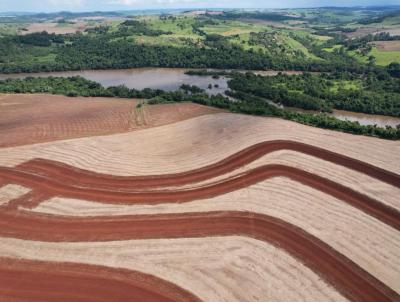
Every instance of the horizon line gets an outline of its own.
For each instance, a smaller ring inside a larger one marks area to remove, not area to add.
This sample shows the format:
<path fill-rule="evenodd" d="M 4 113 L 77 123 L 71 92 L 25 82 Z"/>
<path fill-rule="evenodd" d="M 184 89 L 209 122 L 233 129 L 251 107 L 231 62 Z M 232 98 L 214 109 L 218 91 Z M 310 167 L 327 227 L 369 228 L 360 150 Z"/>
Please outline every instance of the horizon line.
<path fill-rule="evenodd" d="M 386 4 L 388 5 L 364 5 L 342 6 L 328 5 L 330 6 L 316 6 L 294 7 L 279 7 L 281 8 L 273 7 L 197 7 L 163 8 L 136 8 L 128 9 L 106 10 L 64 10 L 44 11 L 20 10 L 0 11 L 0 14 L 9 13 L 15 13 L 40 14 L 70 13 L 110 13 L 115 12 L 119 13 L 137 11 L 150 11 L 173 10 L 195 11 L 198 10 L 208 10 L 212 11 L 219 10 L 233 10 L 237 9 L 250 10 L 276 10 L 299 9 L 307 9 L 330 8 L 373 8 L 396 7 L 400 7 L 400 5 Z"/>

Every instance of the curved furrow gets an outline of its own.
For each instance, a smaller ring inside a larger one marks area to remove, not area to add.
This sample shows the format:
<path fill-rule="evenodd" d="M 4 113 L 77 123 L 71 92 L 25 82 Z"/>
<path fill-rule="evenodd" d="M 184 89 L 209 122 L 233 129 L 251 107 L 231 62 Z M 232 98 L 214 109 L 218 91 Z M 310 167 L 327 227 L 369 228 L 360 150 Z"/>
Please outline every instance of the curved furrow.
<path fill-rule="evenodd" d="M 79 301 L 83 302 L 96 301 L 110 301 L 177 302 L 200 301 L 200 299 L 183 289 L 169 282 L 154 276 L 131 270 L 111 268 L 93 265 L 73 263 L 57 263 L 7 258 L 0 258 L 0 301 L 30 301 L 34 302 L 57 301 Z"/>
<path fill-rule="evenodd" d="M 14 168 L 0 168 L 0 176 L 4 178 L 8 178 L 10 182 L 18 183 L 24 186 L 33 188 L 45 193 L 49 196 L 59 196 L 97 201 L 106 203 L 123 204 L 152 204 L 172 202 L 176 203 L 180 203 L 213 197 L 247 187 L 266 179 L 279 176 L 284 176 L 324 192 L 344 201 L 357 208 L 391 226 L 400 231 L 400 212 L 376 200 L 330 180 L 296 168 L 282 165 L 265 165 L 243 173 L 237 176 L 201 187 L 183 190 L 145 191 L 125 191 L 105 190 L 100 187 L 91 188 L 80 186 L 72 186 L 60 176 L 58 179 L 54 178 L 49 178 L 41 175 L 24 172 Z M 83 175 L 78 179 L 84 179 Z"/>
<path fill-rule="evenodd" d="M 281 150 L 290 150 L 306 154 L 346 167 L 365 174 L 397 187 L 400 187 L 400 175 L 344 155 L 303 143 L 284 140 L 278 140 L 274 141 L 268 141 L 256 144 L 232 155 L 216 163 L 201 168 L 175 174 L 161 175 L 135 176 L 116 176 L 103 174 L 81 169 L 62 163 L 54 161 L 41 159 L 34 159 L 16 166 L 25 171 L 29 171 L 53 177 L 61 177 L 63 181 L 72 184 L 91 185 L 104 186 L 111 189 L 122 188 L 127 186 L 144 187 L 178 186 L 202 181 L 219 176 L 232 171 L 257 159 L 269 153 Z"/>
<path fill-rule="evenodd" d="M 245 236 L 271 243 L 285 250 L 321 276 L 329 283 L 336 287 L 343 295 L 353 301 L 398 301 L 400 297 L 398 294 L 341 254 L 333 250 L 330 246 L 299 228 L 282 220 L 270 216 L 246 212 L 219 212 L 152 215 L 122 216 L 117 217 L 75 218 L 59 217 L 25 212 L 3 211 L 0 217 L 0 235 L 4 237 L 55 242 L 75 242 L 82 241 L 86 242 L 114 240 L 202 237 L 209 236 L 225 236 L 238 235 Z"/>
<path fill-rule="evenodd" d="M 119 268 L 130 269 L 152 275 L 171 282 L 187 290 L 204 301 L 223 302 L 245 302 L 264 301 L 285 302 L 289 301 L 326 302 L 350 302 L 346 298 L 314 272 L 283 250 L 263 241 L 241 236 L 218 236 L 212 237 L 163 239 L 128 240 L 99 242 L 46 242 L 25 240 L 9 238 L 1 238 L 0 257 L 8 257 L 33 260 L 57 262 L 73 262 Z"/>

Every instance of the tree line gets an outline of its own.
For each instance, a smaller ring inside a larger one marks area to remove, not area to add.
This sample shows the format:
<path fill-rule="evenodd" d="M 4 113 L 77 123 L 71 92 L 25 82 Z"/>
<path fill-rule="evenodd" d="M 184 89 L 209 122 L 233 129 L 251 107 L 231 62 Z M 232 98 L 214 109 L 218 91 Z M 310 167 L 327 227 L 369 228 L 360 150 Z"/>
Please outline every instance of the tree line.
<path fill-rule="evenodd" d="M 124 22 L 116 31 L 111 32 L 106 28 L 93 29 L 91 33 L 85 34 L 80 33 L 67 35 L 58 35 L 43 33 L 25 36 L 12 36 L 0 38 L 0 53 L 2 58 L 6 58 L 0 64 L 0 73 L 9 73 L 77 70 L 88 69 L 116 69 L 142 67 L 214 68 L 244 69 L 263 70 L 267 69 L 284 70 L 323 71 L 348 71 L 361 73 L 373 67 L 367 67 L 346 56 L 336 55 L 321 51 L 321 60 L 313 60 L 299 56 L 290 57 L 275 55 L 263 51 L 247 50 L 240 45 L 227 43 L 222 39 L 213 40 L 213 35 L 206 35 L 205 46 L 192 45 L 181 47 L 139 44 L 126 39 L 126 37 L 135 34 L 157 35 L 169 33 L 156 31 L 147 27 L 140 22 L 140 26 L 130 26 L 131 22 L 138 22 L 134 20 Z M 195 24 L 195 28 L 201 29 L 200 25 Z M 19 55 L 15 55 L 16 51 Z"/>
<path fill-rule="evenodd" d="M 387 75 L 382 79 L 377 75 L 373 73 L 361 76 L 347 73 L 325 74 L 313 75 L 306 73 L 299 75 L 293 75 L 279 74 L 276 76 L 267 77 L 259 76 L 249 73 L 244 74 L 236 73 L 228 83 L 232 90 L 243 92 L 271 100 L 282 105 L 304 109 L 330 112 L 333 108 L 363 113 L 388 115 L 400 117 L 400 80 L 391 78 Z"/>
<path fill-rule="evenodd" d="M 233 100 L 220 94 L 215 96 L 209 96 L 201 89 L 195 86 L 183 85 L 178 91 L 168 92 L 146 88 L 142 90 L 130 89 L 123 85 L 105 88 L 100 84 L 83 78 L 78 76 L 66 78 L 60 77 L 36 78 L 30 77 L 23 79 L 8 79 L 0 82 L 0 93 L 46 93 L 59 94 L 69 96 L 97 96 L 108 97 L 139 98 L 148 99 L 148 104 L 152 104 L 182 102 L 192 102 L 205 105 L 228 110 L 235 113 L 240 113 L 264 116 L 274 116 L 308 125 L 356 134 L 374 136 L 387 139 L 400 139 L 400 128 L 368 126 L 362 126 L 358 122 L 342 121 L 325 114 L 313 114 L 290 112 L 269 104 L 264 99 L 257 96 L 240 91 L 235 91 L 227 92 Z"/>

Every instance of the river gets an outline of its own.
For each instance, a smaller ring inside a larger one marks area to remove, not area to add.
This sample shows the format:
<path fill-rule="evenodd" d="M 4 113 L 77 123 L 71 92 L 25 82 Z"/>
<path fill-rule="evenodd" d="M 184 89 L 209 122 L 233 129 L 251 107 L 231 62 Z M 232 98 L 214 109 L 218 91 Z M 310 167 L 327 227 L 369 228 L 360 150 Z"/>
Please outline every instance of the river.
<path fill-rule="evenodd" d="M 63 77 L 80 76 L 99 83 L 105 87 L 115 86 L 124 84 L 129 88 L 141 90 L 145 88 L 159 89 L 167 91 L 172 91 L 176 90 L 183 84 L 195 85 L 206 90 L 210 94 L 223 94 L 228 89 L 227 78 L 222 76 L 215 80 L 212 76 L 204 76 L 188 75 L 184 73 L 191 69 L 169 68 L 136 68 L 134 69 L 102 70 L 68 71 L 62 72 L 23 73 L 15 74 L 0 74 L 0 80 L 11 78 L 40 77 L 47 77 L 51 76 L 58 77 Z M 251 71 L 257 74 L 265 76 L 270 76 L 277 75 L 278 71 Z M 294 71 L 288 71 L 287 74 L 299 74 L 302 72 Z M 212 86 L 211 90 L 208 88 L 210 83 Z M 240 72 L 246 72 L 244 69 Z"/>
<path fill-rule="evenodd" d="M 8 74 L 0 74 L 0 80 L 11 78 L 24 78 L 29 76 L 38 77 L 58 76 L 58 77 L 81 76 L 85 78 L 99 83 L 106 87 L 114 86 L 123 84 L 130 88 L 134 88 L 140 90 L 146 88 L 159 89 L 167 91 L 172 91 L 177 89 L 183 84 L 195 85 L 207 91 L 211 96 L 219 93 L 223 94 L 228 88 L 228 78 L 223 76 L 215 79 L 211 76 L 195 76 L 184 74 L 188 69 L 166 68 L 137 68 L 135 69 L 103 70 L 69 71 L 63 72 L 55 72 Z M 394 127 L 400 123 L 400 118 L 378 115 L 374 115 L 338 110 L 334 110 L 332 115 L 342 120 L 358 121 L 361 125 L 377 125 L 381 127 L 389 125 Z M 277 74 L 277 71 L 253 71 L 256 73 L 265 76 L 272 76 Z M 287 74 L 298 74 L 302 72 L 290 71 Z M 211 83 L 212 89 L 208 88 Z"/>
<path fill-rule="evenodd" d="M 362 125 L 376 125 L 380 127 L 390 126 L 395 127 L 400 124 L 400 118 L 388 116 L 381 115 L 369 114 L 334 109 L 332 112 L 327 114 L 335 117 L 340 120 L 357 121 Z M 315 114 L 318 112 L 311 110 L 305 110 L 297 108 L 291 107 L 285 107 L 286 111 L 287 110 L 298 112 Z"/>
<path fill-rule="evenodd" d="M 105 87 L 115 86 L 124 84 L 129 88 L 141 90 L 145 88 L 159 89 L 167 91 L 173 91 L 178 89 L 183 84 L 195 85 L 205 90 L 210 94 L 224 93 L 228 88 L 226 76 L 215 79 L 210 76 L 191 76 L 184 73 L 189 69 L 163 68 L 138 68 L 136 69 L 106 70 L 65 71 L 67 72 L 53 72 L 10 74 L 0 74 L 0 81 L 9 78 L 24 78 L 29 76 L 38 77 L 47 77 L 49 76 L 62 77 L 81 76 L 85 78 L 99 83 Z M 208 88 L 209 84 L 213 85 L 211 89 Z"/>
<path fill-rule="evenodd" d="M 341 110 L 333 110 L 333 111 L 332 115 L 337 118 L 342 120 L 357 121 L 362 125 L 376 125 L 381 127 L 385 127 L 386 125 L 390 126 L 395 127 L 400 124 L 400 118 L 393 117 L 381 115 L 376 115 L 360 113 Z"/>

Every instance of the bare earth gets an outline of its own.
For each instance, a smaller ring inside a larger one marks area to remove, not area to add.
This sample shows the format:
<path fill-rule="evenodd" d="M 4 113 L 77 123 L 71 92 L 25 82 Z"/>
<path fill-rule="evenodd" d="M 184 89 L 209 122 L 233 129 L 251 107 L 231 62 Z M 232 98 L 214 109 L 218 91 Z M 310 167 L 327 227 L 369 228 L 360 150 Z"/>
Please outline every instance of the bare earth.
<path fill-rule="evenodd" d="M 59 244 L 9 239 L 2 240 L 1 256 L 14 257 L 18 254 L 20 258 L 62 262 L 76 262 L 128 268 L 148 273 L 170 281 L 195 294 L 203 301 L 266 301 L 294 301 L 300 299 L 307 301 L 348 301 L 334 290 L 328 286 L 314 273 L 282 250 L 271 245 L 248 238 L 232 236 L 224 237 L 181 239 L 143 240 L 89 243 L 67 243 Z"/>
<path fill-rule="evenodd" d="M 397 27 L 366 27 L 358 28 L 355 32 L 345 33 L 345 35 L 352 38 L 356 38 L 368 35 L 369 34 L 388 33 L 393 36 L 398 35 L 400 34 L 400 27 L 396 26 Z"/>
<path fill-rule="evenodd" d="M 0 149 L 0 165 L 11 167 L 31 159 L 38 158 L 60 161 L 86 170 L 115 175 L 140 175 L 167 174 L 188 171 L 208 165 L 221 160 L 252 145 L 265 141 L 278 140 L 282 139 L 302 142 L 352 157 L 396 173 L 400 172 L 400 143 L 398 142 L 351 135 L 302 125 L 296 123 L 275 118 L 264 118 L 224 113 L 206 115 L 177 123 L 145 130 L 107 136 L 92 137 L 11 148 Z"/>
<path fill-rule="evenodd" d="M 6 114 L 0 116 L 0 183 L 0 300 L 15 301 L 28 297 L 33 301 L 54 301 L 56 287 L 61 294 L 70 286 L 77 289 L 75 297 L 87 302 L 94 298 L 107 301 L 115 297 L 147 301 L 400 301 L 400 143 L 324 130 L 274 118 L 265 118 L 218 112 L 213 109 L 192 104 L 183 104 L 136 107 L 137 100 L 71 98 L 40 95 L 15 96 L 3 95 L 0 99 L 0 107 Z M 84 288 L 92 285 L 103 289 L 105 280 L 109 281 L 109 291 L 92 290 L 92 298 L 86 295 Z M 38 142 L 34 145 L 14 146 Z"/>
<path fill-rule="evenodd" d="M 400 262 L 397 258 L 400 251 L 400 232 L 395 230 L 354 208 L 344 204 L 339 200 L 321 192 L 285 178 L 274 178 L 249 187 L 209 199 L 204 199 L 178 205 L 169 203 L 154 205 L 108 205 L 78 200 L 57 198 L 41 204 L 34 211 L 42 212 L 57 215 L 88 216 L 156 214 L 222 211 L 245 211 L 265 214 L 280 218 L 294 224 L 321 239 L 374 275 L 400 292 L 400 285 L 397 281 L 400 277 Z M 387 268 L 382 272 L 381 267 Z M 307 209 L 306 213 L 301 209 Z"/>
<path fill-rule="evenodd" d="M 109 98 L 70 98 L 62 96 L 41 94 L 25 95 L 0 95 L 0 109 L 2 113 L 0 117 L 0 147 L 5 147 L 88 136 L 110 134 L 124 132 L 172 123 L 196 116 L 218 112 L 218 110 L 199 105 L 186 103 L 180 104 L 145 106 L 141 108 L 135 108 L 140 100 Z"/>
<path fill-rule="evenodd" d="M 378 50 L 383 51 L 400 51 L 400 41 L 376 41 L 372 43 L 378 46 Z"/>
<path fill-rule="evenodd" d="M 10 201 L 22 196 L 26 194 L 31 190 L 22 186 L 11 184 L 9 184 L 4 186 L 0 187 L 0 206 L 7 204 Z"/>
<path fill-rule="evenodd" d="M 88 27 L 85 22 L 77 22 L 74 24 L 67 24 L 64 26 L 59 26 L 59 24 L 57 23 L 48 22 L 44 23 L 35 23 L 31 24 L 27 27 L 27 31 L 23 31 L 22 34 L 30 34 L 30 33 L 46 31 L 49 33 L 59 34 L 63 34 L 76 33 L 77 31 L 81 31 L 83 32 Z"/>

